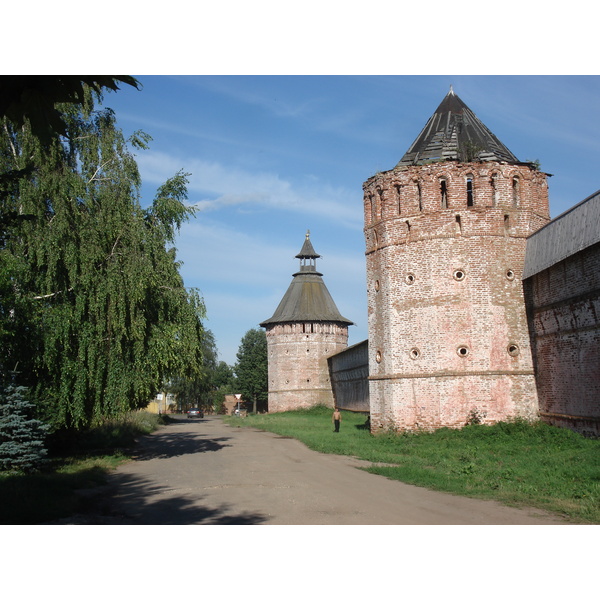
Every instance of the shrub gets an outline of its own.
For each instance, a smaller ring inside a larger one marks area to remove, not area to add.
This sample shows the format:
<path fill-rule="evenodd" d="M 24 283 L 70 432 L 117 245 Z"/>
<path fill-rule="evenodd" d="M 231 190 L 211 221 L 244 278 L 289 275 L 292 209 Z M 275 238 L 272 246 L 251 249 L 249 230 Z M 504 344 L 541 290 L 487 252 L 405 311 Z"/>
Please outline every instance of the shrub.
<path fill-rule="evenodd" d="M 39 468 L 47 451 L 43 444 L 49 427 L 31 416 L 34 405 L 25 399 L 26 388 L 11 385 L 0 389 L 0 470 L 11 470 L 30 471 Z"/>

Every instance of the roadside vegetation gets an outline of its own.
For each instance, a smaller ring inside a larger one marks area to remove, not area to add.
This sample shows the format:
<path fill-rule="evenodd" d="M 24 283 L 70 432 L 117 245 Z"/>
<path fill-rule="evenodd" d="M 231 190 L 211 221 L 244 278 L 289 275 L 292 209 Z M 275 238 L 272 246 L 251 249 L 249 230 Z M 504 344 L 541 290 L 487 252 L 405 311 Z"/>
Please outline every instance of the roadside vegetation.
<path fill-rule="evenodd" d="M 48 440 L 49 451 L 47 457 L 40 464 L 38 469 L 29 472 L 15 471 L 0 472 L 0 496 L 2 500 L 2 510 L 0 514 L 0 524 L 26 525 L 47 523 L 85 511 L 90 501 L 84 490 L 91 490 L 106 483 L 108 474 L 119 465 L 128 460 L 135 441 L 139 436 L 152 432 L 165 422 L 165 417 L 142 411 L 136 411 L 115 419 L 107 419 L 102 423 L 85 431 L 81 430 L 64 431 Z"/>
<path fill-rule="evenodd" d="M 497 501 L 516 507 L 533 507 L 555 513 L 575 523 L 600 523 L 600 440 L 589 439 L 569 430 L 553 427 L 540 422 L 532 424 L 522 421 L 500 423 L 493 426 L 474 424 L 458 430 L 446 428 L 430 433 L 372 435 L 365 423 L 366 415 L 344 412 L 340 433 L 334 434 L 330 410 L 322 407 L 280 413 L 224 418 L 231 426 L 252 427 L 295 438 L 318 452 L 353 456 L 366 461 L 364 469 L 369 472 L 407 483 L 453 494 Z"/>

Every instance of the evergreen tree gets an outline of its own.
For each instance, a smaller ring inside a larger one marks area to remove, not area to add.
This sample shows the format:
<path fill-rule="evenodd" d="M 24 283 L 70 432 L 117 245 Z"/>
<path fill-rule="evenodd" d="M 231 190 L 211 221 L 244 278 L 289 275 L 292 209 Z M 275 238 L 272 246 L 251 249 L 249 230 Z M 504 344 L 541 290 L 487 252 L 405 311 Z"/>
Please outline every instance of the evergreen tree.
<path fill-rule="evenodd" d="M 25 388 L 10 385 L 5 388 L 0 388 L 0 470 L 18 470 L 27 471 L 37 469 L 40 465 L 47 451 L 44 447 L 44 441 L 49 427 L 31 416 L 34 405 L 25 399 Z"/>
<path fill-rule="evenodd" d="M 266 410 L 268 394 L 268 361 L 266 333 L 260 329 L 250 329 L 243 337 L 236 356 L 237 362 L 234 369 L 237 380 L 237 389 L 244 399 L 253 402 L 253 412 L 260 410 Z"/>
<path fill-rule="evenodd" d="M 204 304 L 196 291 L 184 288 L 173 244 L 177 230 L 194 212 L 185 205 L 187 174 L 180 172 L 160 187 L 150 208 L 142 210 L 139 197 L 140 177 L 131 149 L 146 149 L 150 137 L 139 131 L 126 141 L 110 109 L 95 110 L 94 101 L 102 98 L 87 88 L 84 105 L 58 105 L 67 134 L 43 144 L 32 134 L 27 118 L 18 128 L 6 118 L 0 121 L 0 173 L 7 175 L 0 178 L 0 215 L 20 215 L 5 226 L 0 241 L 0 344 L 0 376 L 31 388 L 44 420 L 58 427 L 85 427 L 100 419 L 145 406 L 164 380 L 175 375 L 193 377 L 201 371 Z"/>

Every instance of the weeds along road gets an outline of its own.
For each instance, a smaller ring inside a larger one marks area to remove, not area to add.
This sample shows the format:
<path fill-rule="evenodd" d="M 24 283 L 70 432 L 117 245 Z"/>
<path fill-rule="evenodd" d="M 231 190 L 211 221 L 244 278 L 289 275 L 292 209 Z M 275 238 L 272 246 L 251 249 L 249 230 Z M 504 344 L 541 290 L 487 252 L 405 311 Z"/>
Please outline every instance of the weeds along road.
<path fill-rule="evenodd" d="M 89 522 L 100 524 L 289 524 L 381 524 L 559 524 L 561 520 L 538 511 L 513 509 L 494 502 L 459 497 L 412 486 L 364 472 L 356 466 L 369 464 L 349 457 L 320 454 L 308 449 L 298 441 L 262 431 L 226 426 L 218 416 L 196 420 L 181 419 L 140 440 L 135 460 L 120 467 L 111 475 L 109 489 L 101 513 Z"/>

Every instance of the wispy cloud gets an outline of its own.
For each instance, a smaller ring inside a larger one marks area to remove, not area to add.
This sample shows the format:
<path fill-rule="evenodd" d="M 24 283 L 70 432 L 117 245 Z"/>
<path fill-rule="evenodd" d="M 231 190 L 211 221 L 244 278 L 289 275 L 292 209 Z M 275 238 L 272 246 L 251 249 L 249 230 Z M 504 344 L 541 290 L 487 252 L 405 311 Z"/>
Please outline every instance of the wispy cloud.
<path fill-rule="evenodd" d="M 144 181 L 160 183 L 181 169 L 191 174 L 189 181 L 190 202 L 201 211 L 215 211 L 228 207 L 236 206 L 241 209 L 264 208 L 303 214 L 309 213 L 315 217 L 333 218 L 341 225 L 354 229 L 362 229 L 362 200 L 358 192 L 325 183 L 311 177 L 292 182 L 281 177 L 275 173 L 244 170 L 238 167 L 198 158 L 178 158 L 159 152 L 147 152 L 137 158 Z"/>

